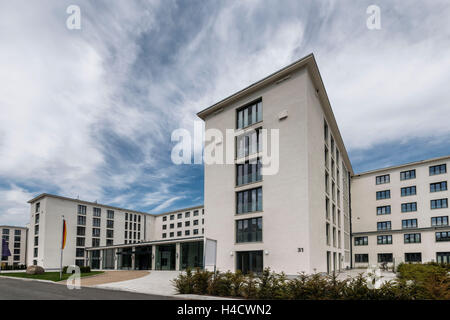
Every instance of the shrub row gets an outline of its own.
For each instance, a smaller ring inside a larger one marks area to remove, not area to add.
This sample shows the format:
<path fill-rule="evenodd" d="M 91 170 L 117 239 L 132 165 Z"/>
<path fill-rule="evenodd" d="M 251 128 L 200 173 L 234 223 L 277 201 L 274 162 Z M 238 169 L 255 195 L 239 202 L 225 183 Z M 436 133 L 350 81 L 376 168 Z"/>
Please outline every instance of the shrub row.
<path fill-rule="evenodd" d="M 1 267 L 0 265 L 0 270 L 23 270 L 27 268 L 27 266 L 25 265 L 15 265 L 17 266 L 11 265 L 2 265 Z"/>
<path fill-rule="evenodd" d="M 274 273 L 269 269 L 265 269 L 261 275 L 257 276 L 250 274 L 246 276 L 239 272 L 234 273 L 230 272 L 211 272 L 197 269 L 195 272 L 188 270 L 177 278 L 173 280 L 173 284 L 179 294 L 188 294 L 211 295 L 225 297 L 234 297 L 248 299 L 259 299 L 274 300 L 278 299 L 289 300 L 407 300 L 430 299 L 450 299 L 450 278 L 448 274 L 436 273 L 431 273 L 424 282 L 399 278 L 398 280 L 386 282 L 376 289 L 361 274 L 356 277 L 343 280 L 338 279 L 336 275 L 327 275 L 315 274 L 311 275 L 301 274 L 293 279 L 288 279 L 285 274 Z"/>
<path fill-rule="evenodd" d="M 80 272 L 83 273 L 89 273 L 91 272 L 91 268 L 88 266 L 84 266 L 80 267 Z M 68 266 L 64 266 L 63 269 L 63 273 L 67 273 Z"/>

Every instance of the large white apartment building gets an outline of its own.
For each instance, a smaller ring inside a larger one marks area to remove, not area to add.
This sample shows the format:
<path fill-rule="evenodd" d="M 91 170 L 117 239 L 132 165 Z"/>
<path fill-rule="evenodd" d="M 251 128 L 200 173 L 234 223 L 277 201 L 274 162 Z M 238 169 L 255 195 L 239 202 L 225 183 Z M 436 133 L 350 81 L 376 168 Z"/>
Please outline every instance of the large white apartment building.
<path fill-rule="evenodd" d="M 450 263 L 450 233 L 448 199 L 450 195 L 448 188 L 448 183 L 450 176 L 447 169 L 450 164 L 450 157 L 443 157 L 363 173 L 352 177 L 352 219 L 355 262 L 355 266 L 376 265 L 380 263 L 397 264 L 403 262 L 420 262 L 433 261 Z"/>
<path fill-rule="evenodd" d="M 211 260 L 218 270 L 238 270 L 259 272 L 267 267 L 292 276 L 300 272 L 330 272 L 349 267 L 364 267 L 385 262 L 450 261 L 450 234 L 447 183 L 450 157 L 435 159 L 367 172 L 355 175 L 330 105 L 314 56 L 310 55 L 198 113 L 205 122 L 205 129 L 222 133 L 222 139 L 206 139 L 205 152 L 224 147 L 223 160 L 205 164 L 204 205 L 156 215 L 43 193 L 31 200 L 27 263 L 41 265 L 48 269 L 59 268 L 62 216 L 67 220 L 67 243 L 62 264 L 88 265 L 97 269 L 137 269 L 180 270 L 190 267 L 211 267 Z M 271 166 L 277 169 L 269 175 L 262 172 Z M 279 140 L 272 141 L 278 134 Z"/>
<path fill-rule="evenodd" d="M 224 144 L 235 142 L 233 150 L 234 164 L 205 164 L 205 209 L 208 213 L 205 231 L 207 238 L 217 240 L 217 268 L 224 270 L 261 271 L 265 266 L 279 272 L 283 271 L 291 275 L 299 272 L 330 271 L 350 266 L 350 229 L 349 178 L 353 173 L 351 165 L 314 58 L 310 55 L 197 114 L 205 121 L 205 130 L 214 129 L 222 132 L 225 139 Z M 270 142 L 264 145 L 261 132 L 264 128 L 271 134 L 272 129 L 279 130 L 279 172 L 273 175 L 261 175 L 260 171 L 271 152 Z M 235 129 L 233 137 L 226 136 L 226 129 Z"/>

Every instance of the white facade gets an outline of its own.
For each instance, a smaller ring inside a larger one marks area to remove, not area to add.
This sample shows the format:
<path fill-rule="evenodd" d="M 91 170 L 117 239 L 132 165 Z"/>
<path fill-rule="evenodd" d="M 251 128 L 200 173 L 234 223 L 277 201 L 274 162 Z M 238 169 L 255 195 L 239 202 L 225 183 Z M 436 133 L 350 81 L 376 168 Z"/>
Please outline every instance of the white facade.
<path fill-rule="evenodd" d="M 450 233 L 448 200 L 450 196 L 447 185 L 450 177 L 448 170 L 450 163 L 450 157 L 443 157 L 394 167 L 367 172 L 353 177 L 352 182 L 352 222 L 354 242 L 353 250 L 355 261 L 355 266 L 360 267 L 371 265 L 377 265 L 383 261 L 383 257 L 378 258 L 378 254 L 387 254 L 389 264 L 393 263 L 410 262 L 450 261 Z M 389 195 L 385 197 L 385 191 L 389 191 Z"/>
<path fill-rule="evenodd" d="M 67 232 L 66 246 L 63 253 L 63 265 L 83 265 L 88 264 L 86 248 L 111 248 L 121 245 L 132 246 L 159 240 L 175 240 L 183 239 L 187 229 L 194 234 L 194 230 L 198 230 L 194 236 L 201 236 L 203 227 L 204 215 L 203 207 L 197 207 L 183 210 L 183 219 L 177 219 L 178 212 L 156 215 L 79 200 L 47 194 L 43 194 L 29 201 L 31 205 L 30 220 L 30 232 L 28 240 L 28 263 L 40 265 L 47 269 L 58 269 L 60 264 L 62 233 L 62 216 L 66 220 Z M 175 227 L 170 229 L 171 215 L 175 215 Z M 167 225 L 167 233 L 166 238 L 163 237 L 162 225 Z M 185 227 L 186 221 L 192 221 L 192 227 Z M 191 212 L 192 218 L 184 218 L 186 213 Z M 176 222 L 181 222 L 183 227 L 179 228 Z M 194 220 L 199 220 L 199 225 L 194 225 Z M 182 236 L 178 236 L 178 231 L 182 231 Z M 194 217 L 194 211 L 199 215 Z M 166 216 L 167 222 L 163 222 Z"/>
<path fill-rule="evenodd" d="M 348 183 L 352 168 L 333 115 L 313 56 L 309 56 L 203 111 L 198 114 L 205 122 L 205 130 L 217 129 L 225 136 L 224 145 L 237 141 L 233 148 L 235 164 L 205 164 L 205 210 L 209 213 L 204 236 L 217 241 L 217 268 L 221 270 L 235 270 L 250 264 L 249 269 L 259 269 L 269 267 L 273 270 L 293 275 L 299 272 L 330 271 L 350 266 L 349 188 Z M 279 172 L 274 175 L 265 175 L 259 180 L 241 185 L 237 184 L 238 163 L 259 158 L 264 162 L 271 152 L 269 143 L 253 150 L 253 154 L 241 157 L 239 141 L 246 131 L 259 128 L 279 131 Z M 255 121 L 241 129 L 239 115 L 242 110 L 249 115 L 246 106 L 253 108 L 252 103 L 257 103 Z M 251 235 L 254 239 L 240 239 L 236 233 L 242 228 L 246 230 L 246 224 L 258 224 L 256 236 Z M 246 213 L 238 213 L 240 198 L 246 203 L 251 194 L 253 209 Z M 227 140 L 226 129 L 235 129 L 235 134 Z M 254 191 L 248 191 L 256 188 L 261 201 L 255 200 Z M 212 141 L 204 146 L 206 150 L 218 142 Z M 324 131 L 325 123 L 328 129 L 326 138 Z M 329 150 L 325 162 L 325 149 Z"/>
<path fill-rule="evenodd" d="M 11 255 L 3 257 L 3 254 L 0 255 L 0 265 L 16 266 L 23 265 L 27 265 L 26 257 L 27 259 L 27 228 L 16 226 L 0 226 L 0 234 L 7 244 Z M 0 253 L 2 253 L 2 246 L 0 246 Z"/>

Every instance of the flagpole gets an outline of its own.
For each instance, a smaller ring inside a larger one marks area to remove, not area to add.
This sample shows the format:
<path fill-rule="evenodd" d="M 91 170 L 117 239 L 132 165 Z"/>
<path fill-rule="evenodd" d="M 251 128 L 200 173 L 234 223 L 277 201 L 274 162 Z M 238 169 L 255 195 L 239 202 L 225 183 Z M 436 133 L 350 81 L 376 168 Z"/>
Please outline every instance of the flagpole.
<path fill-rule="evenodd" d="M 64 215 L 62 215 L 62 230 L 61 234 L 62 236 L 61 243 L 61 247 L 60 264 L 60 280 L 62 280 L 62 270 L 63 258 L 63 254 L 64 236 Z"/>

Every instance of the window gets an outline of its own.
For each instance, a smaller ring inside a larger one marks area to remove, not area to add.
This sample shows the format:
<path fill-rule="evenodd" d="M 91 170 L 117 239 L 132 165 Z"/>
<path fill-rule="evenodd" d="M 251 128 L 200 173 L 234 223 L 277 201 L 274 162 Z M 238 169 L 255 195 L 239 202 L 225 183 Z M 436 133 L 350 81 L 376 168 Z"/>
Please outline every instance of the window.
<path fill-rule="evenodd" d="M 262 241 L 262 218 L 255 218 L 251 219 L 240 220 L 236 221 L 236 243 L 253 242 L 258 242 Z"/>
<path fill-rule="evenodd" d="M 14 235 L 19 236 L 21 235 L 21 230 L 15 230 L 14 233 Z"/>
<path fill-rule="evenodd" d="M 106 231 L 106 237 L 109 238 L 113 238 L 114 236 L 114 231 L 109 229 L 107 230 Z"/>
<path fill-rule="evenodd" d="M 377 207 L 377 215 L 384 215 L 391 214 L 391 206 L 389 205 L 387 206 L 383 206 Z"/>
<path fill-rule="evenodd" d="M 355 242 L 355 246 L 363 246 L 368 245 L 368 237 L 366 236 L 362 237 L 355 237 L 354 242 Z"/>
<path fill-rule="evenodd" d="M 406 180 L 415 179 L 416 177 L 416 170 L 414 169 L 415 170 L 404 171 L 400 173 L 400 180 Z"/>
<path fill-rule="evenodd" d="M 236 175 L 237 173 L 236 182 L 237 186 L 260 181 L 262 180 L 261 169 L 262 164 L 260 158 L 256 158 L 258 159 L 244 161 L 246 163 L 236 165 Z M 195 211 L 194 210 L 194 216 L 196 212 L 198 216 L 198 211 Z"/>
<path fill-rule="evenodd" d="M 390 181 L 390 176 L 388 173 L 387 175 L 377 176 L 376 179 L 376 183 L 377 185 L 389 183 Z"/>
<path fill-rule="evenodd" d="M 330 207 L 329 203 L 330 201 L 327 197 L 325 202 L 326 208 L 325 209 L 326 213 L 326 219 L 328 219 L 329 221 L 330 217 Z"/>
<path fill-rule="evenodd" d="M 163 233 L 162 236 L 163 239 L 167 237 L 167 234 L 165 233 Z"/>
<path fill-rule="evenodd" d="M 20 254 L 20 249 L 14 249 L 14 254 Z"/>
<path fill-rule="evenodd" d="M 174 223 L 170 224 L 170 229 L 174 229 L 174 224 L 172 224 Z"/>
<path fill-rule="evenodd" d="M 170 220 L 174 220 L 175 216 L 176 215 L 170 215 Z"/>
<path fill-rule="evenodd" d="M 189 218 L 190 216 L 190 212 L 186 212 L 185 214 L 185 218 Z"/>
<path fill-rule="evenodd" d="M 382 222 L 378 222 L 377 225 L 377 229 L 378 231 L 385 230 L 391 230 L 391 221 L 386 221 Z"/>
<path fill-rule="evenodd" d="M 189 236 L 190 234 L 190 230 L 185 230 L 185 236 Z"/>
<path fill-rule="evenodd" d="M 262 100 L 259 100 L 237 110 L 237 129 L 241 129 L 251 125 L 258 122 L 262 121 Z"/>
<path fill-rule="evenodd" d="M 393 254 L 391 253 L 381 253 L 379 254 L 378 255 L 378 263 L 382 263 L 386 262 L 388 263 L 393 261 Z"/>
<path fill-rule="evenodd" d="M 128 213 L 125 213 L 125 220 L 128 220 Z"/>
<path fill-rule="evenodd" d="M 40 215 L 41 214 L 37 213 L 35 215 L 35 224 L 38 224 L 39 223 Z"/>
<path fill-rule="evenodd" d="M 325 191 L 328 195 L 329 193 L 329 174 L 327 173 L 325 173 Z"/>
<path fill-rule="evenodd" d="M 35 208 L 35 213 L 38 213 L 40 210 L 40 203 L 38 203 L 40 202 L 36 203 Z"/>
<path fill-rule="evenodd" d="M 324 152 L 325 160 L 325 167 L 327 168 L 329 167 L 328 163 L 329 165 L 329 161 L 328 158 L 329 160 L 328 153 L 329 155 L 328 149 L 329 148 L 325 147 L 325 154 Z"/>
<path fill-rule="evenodd" d="M 170 235 L 169 235 L 171 238 L 174 237 L 174 232 L 170 232 Z"/>
<path fill-rule="evenodd" d="M 35 225 L 35 235 L 38 235 L 39 233 L 39 225 Z M 5 229 L 4 230 L 5 232 Z"/>
<path fill-rule="evenodd" d="M 189 227 L 190 225 L 190 221 L 185 221 L 185 227 Z"/>
<path fill-rule="evenodd" d="M 436 238 L 436 242 L 446 242 L 450 241 L 450 231 L 446 232 L 437 232 L 435 235 Z"/>
<path fill-rule="evenodd" d="M 382 236 L 377 236 L 377 244 L 379 245 L 383 245 L 392 244 L 392 235 L 380 235 Z"/>
<path fill-rule="evenodd" d="M 193 216 L 198 216 L 199 215 L 199 211 L 198 210 L 194 210 L 196 211 L 193 211 Z"/>
<path fill-rule="evenodd" d="M 436 255 L 436 259 L 437 263 L 450 264 L 450 252 L 437 252 Z"/>
<path fill-rule="evenodd" d="M 405 253 L 405 262 L 422 262 L 422 258 L 421 253 Z"/>
<path fill-rule="evenodd" d="M 163 222 L 167 221 L 167 216 L 164 216 L 163 218 Z"/>
<path fill-rule="evenodd" d="M 328 223 L 326 223 L 326 244 L 329 245 L 330 245 L 330 224 Z"/>
<path fill-rule="evenodd" d="M 447 183 L 446 181 L 442 181 L 444 182 L 432 183 L 430 185 L 430 192 L 435 192 L 446 191 L 447 189 Z"/>
<path fill-rule="evenodd" d="M 77 221 L 78 225 L 86 225 L 86 216 L 77 216 Z"/>
<path fill-rule="evenodd" d="M 15 242 L 14 244 L 14 248 L 20 248 L 20 244 L 21 246 L 20 242 Z"/>
<path fill-rule="evenodd" d="M 434 226 L 447 226 L 448 224 L 448 216 L 443 216 L 439 217 L 432 217 L 431 220 L 431 225 Z"/>
<path fill-rule="evenodd" d="M 401 188 L 401 195 L 402 197 L 407 196 L 416 195 L 416 186 L 412 186 L 408 187 L 405 187 Z"/>
<path fill-rule="evenodd" d="M 327 123 L 324 121 L 324 139 L 326 143 L 328 140 L 328 133 L 329 131 Z"/>
<path fill-rule="evenodd" d="M 101 215 L 101 209 L 99 208 L 95 208 L 94 206 L 93 211 L 93 215 L 97 217 L 100 217 Z"/>
<path fill-rule="evenodd" d="M 112 228 L 110 229 L 114 228 L 114 220 L 107 220 L 107 228 Z"/>
<path fill-rule="evenodd" d="M 415 202 L 411 203 L 403 203 L 401 206 L 401 211 L 404 212 L 413 212 L 417 211 L 417 203 Z"/>
<path fill-rule="evenodd" d="M 87 207 L 83 205 L 78 205 L 78 214 L 86 215 Z"/>
<path fill-rule="evenodd" d="M 39 238 L 40 237 L 35 237 L 34 240 L 34 246 L 38 246 Z"/>
<path fill-rule="evenodd" d="M 262 188 L 261 187 L 257 188 L 238 192 L 236 197 L 237 201 L 237 214 L 239 214 L 258 211 L 262 211 Z"/>
<path fill-rule="evenodd" d="M 85 236 L 85 227 L 77 227 L 77 235 L 80 236 Z"/>
<path fill-rule="evenodd" d="M 178 213 L 177 215 L 177 219 L 181 219 L 182 217 L 182 213 Z"/>
<path fill-rule="evenodd" d="M 177 228 L 181 228 L 182 226 L 182 222 L 178 222 L 177 224 Z"/>
<path fill-rule="evenodd" d="M 3 229 L 2 234 L 5 235 L 9 235 L 10 231 L 9 229 Z"/>
<path fill-rule="evenodd" d="M 96 227 L 100 227 L 101 223 L 101 219 L 97 218 L 93 218 L 93 226 Z"/>
<path fill-rule="evenodd" d="M 385 191 L 380 191 L 376 192 L 376 198 L 377 200 L 386 199 L 390 199 L 390 190 L 383 190 Z"/>
<path fill-rule="evenodd" d="M 36 248 L 38 247 L 34 248 L 34 253 L 33 257 L 36 257 L 34 258 L 38 257 L 38 248 Z"/>
<path fill-rule="evenodd" d="M 193 223 L 194 226 L 197 226 L 199 224 L 199 220 L 194 220 Z"/>
<path fill-rule="evenodd" d="M 407 220 L 402 220 L 402 228 L 405 229 L 413 228 L 417 228 L 418 224 L 417 223 L 417 219 L 409 219 Z"/>
<path fill-rule="evenodd" d="M 448 208 L 448 199 L 446 198 L 447 199 L 443 199 L 431 200 L 431 209 L 435 209 Z"/>
<path fill-rule="evenodd" d="M 442 165 L 438 165 L 429 167 L 429 172 L 430 176 L 434 175 L 443 174 L 447 172 L 446 169 L 446 164 L 440 164 Z"/>
<path fill-rule="evenodd" d="M 420 233 L 417 233 L 413 234 L 404 234 L 404 242 L 405 244 L 410 243 L 421 243 L 421 235 Z"/>
<path fill-rule="evenodd" d="M 198 235 L 199 234 L 199 230 L 198 229 L 194 229 L 193 232 L 194 235 Z"/>
<path fill-rule="evenodd" d="M 330 137 L 330 141 L 331 155 L 334 156 L 335 142 L 333 137 L 331 135 Z"/>
<path fill-rule="evenodd" d="M 84 252 L 85 252 L 83 248 L 77 248 L 76 251 L 76 257 L 83 257 L 85 256 Z"/>
<path fill-rule="evenodd" d="M 237 150 L 236 155 L 238 159 L 252 155 L 262 151 L 262 146 L 261 127 L 256 129 L 241 135 L 236 138 L 236 146 Z"/>
<path fill-rule="evenodd" d="M 106 242 L 107 247 L 108 246 L 112 246 L 113 244 L 113 239 L 107 239 Z"/>
<path fill-rule="evenodd" d="M 20 260 L 20 255 L 14 255 L 13 260 L 16 261 Z"/>
<path fill-rule="evenodd" d="M 76 240 L 76 246 L 83 247 L 85 246 L 85 238 L 79 237 L 77 237 Z"/>
<path fill-rule="evenodd" d="M 95 237 L 100 237 L 100 229 L 96 228 L 93 228 L 92 231 L 92 236 Z"/>
<path fill-rule="evenodd" d="M 114 211 L 112 210 L 107 210 L 107 219 L 114 219 Z"/>
<path fill-rule="evenodd" d="M 177 231 L 177 235 L 178 237 L 182 236 L 182 231 Z"/>

